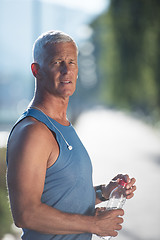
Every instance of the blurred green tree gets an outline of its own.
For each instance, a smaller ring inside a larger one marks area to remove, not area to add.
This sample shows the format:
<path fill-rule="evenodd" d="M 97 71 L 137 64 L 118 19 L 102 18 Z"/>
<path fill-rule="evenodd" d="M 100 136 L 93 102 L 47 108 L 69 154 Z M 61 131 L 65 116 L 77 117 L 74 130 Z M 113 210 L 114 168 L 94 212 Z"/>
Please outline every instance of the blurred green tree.
<path fill-rule="evenodd" d="M 139 111 L 146 115 L 150 115 L 159 117 L 160 113 L 160 49 L 159 45 L 160 41 L 160 30 L 159 26 L 160 22 L 160 1 L 156 0 L 111 0 L 109 9 L 102 15 L 95 20 L 91 25 L 94 30 L 93 39 L 96 49 L 95 53 L 99 70 L 98 74 L 101 82 L 101 95 L 104 102 L 108 105 L 121 108 L 126 108 L 135 111 Z"/>
<path fill-rule="evenodd" d="M 6 148 L 0 148 L 0 239 L 2 238 L 5 233 L 7 233 L 11 232 L 11 225 L 13 221 L 12 220 L 11 214 L 9 206 L 8 196 L 6 184 L 6 160 L 5 162 L 6 156 Z"/>

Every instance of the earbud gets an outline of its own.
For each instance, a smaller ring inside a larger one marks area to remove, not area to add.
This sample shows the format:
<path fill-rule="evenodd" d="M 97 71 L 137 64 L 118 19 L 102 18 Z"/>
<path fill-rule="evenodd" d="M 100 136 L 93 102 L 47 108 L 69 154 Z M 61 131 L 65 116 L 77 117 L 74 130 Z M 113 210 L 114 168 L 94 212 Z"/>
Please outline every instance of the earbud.
<path fill-rule="evenodd" d="M 70 144 L 68 147 L 69 150 L 72 150 L 73 148 Z"/>

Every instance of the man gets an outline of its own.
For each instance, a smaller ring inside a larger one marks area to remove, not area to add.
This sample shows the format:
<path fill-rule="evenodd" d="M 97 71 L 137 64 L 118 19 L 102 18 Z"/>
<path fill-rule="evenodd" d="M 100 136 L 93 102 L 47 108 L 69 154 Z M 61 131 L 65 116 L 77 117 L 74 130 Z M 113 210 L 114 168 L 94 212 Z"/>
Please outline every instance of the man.
<path fill-rule="evenodd" d="M 78 71 L 77 58 L 77 48 L 75 43 L 70 36 L 58 31 L 50 31 L 39 37 L 35 43 L 33 51 L 34 61 L 31 66 L 32 72 L 36 80 L 36 85 L 35 94 L 30 106 L 17 122 L 11 132 L 8 143 L 7 159 L 8 167 L 7 177 L 10 201 L 13 216 L 16 226 L 23 228 L 23 234 L 22 239 L 32 240 L 51 239 L 87 240 L 91 239 L 93 233 L 102 236 L 116 236 L 121 228 L 123 210 L 105 211 L 95 210 L 95 204 L 108 199 L 110 192 L 117 183 L 110 183 L 105 189 L 107 193 L 103 192 L 104 186 L 99 187 L 94 189 L 92 182 L 92 168 L 90 159 L 84 147 L 78 137 L 73 127 L 66 117 L 67 109 L 69 98 L 75 91 Z M 126 178 L 128 190 L 126 192 L 128 198 L 133 197 L 135 178 L 131 179 L 126 175 L 118 175 L 114 180 L 118 180 L 121 178 Z M 95 190 L 98 190 L 96 195 Z"/>

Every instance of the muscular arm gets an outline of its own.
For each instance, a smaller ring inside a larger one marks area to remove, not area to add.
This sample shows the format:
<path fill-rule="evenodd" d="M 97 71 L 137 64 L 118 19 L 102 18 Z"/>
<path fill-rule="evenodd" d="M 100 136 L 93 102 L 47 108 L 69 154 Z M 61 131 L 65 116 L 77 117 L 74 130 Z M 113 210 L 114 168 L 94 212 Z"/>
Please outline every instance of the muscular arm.
<path fill-rule="evenodd" d="M 120 223 L 122 223 L 122 219 L 117 215 L 123 215 L 123 211 L 119 210 L 109 213 L 105 213 L 99 216 L 86 216 L 82 215 L 65 213 L 51 207 L 41 202 L 41 198 L 44 186 L 45 176 L 47 167 L 55 162 L 59 153 L 58 145 L 52 133 L 48 130 L 46 126 L 39 122 L 30 118 L 27 118 L 18 124 L 11 136 L 8 147 L 8 166 L 7 179 L 12 212 L 15 223 L 19 227 L 31 229 L 44 233 L 51 234 L 69 234 L 89 232 L 101 235 L 111 235 L 115 236 L 118 234 L 114 231 L 121 229 Z M 108 230 L 106 228 L 108 222 Z"/>

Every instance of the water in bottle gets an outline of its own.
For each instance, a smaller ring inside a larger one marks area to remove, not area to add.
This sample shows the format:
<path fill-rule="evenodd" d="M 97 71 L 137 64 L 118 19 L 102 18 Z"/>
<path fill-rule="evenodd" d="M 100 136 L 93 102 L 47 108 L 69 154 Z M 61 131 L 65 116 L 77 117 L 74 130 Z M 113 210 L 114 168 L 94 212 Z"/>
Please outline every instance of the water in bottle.
<path fill-rule="evenodd" d="M 120 209 L 122 208 L 126 200 L 126 191 L 125 187 L 127 184 L 125 181 L 121 180 L 120 180 L 117 187 L 114 189 L 112 191 L 109 197 L 109 199 L 107 205 L 107 210 Z M 101 238 L 108 240 L 111 239 L 111 236 L 105 236 Z"/>

